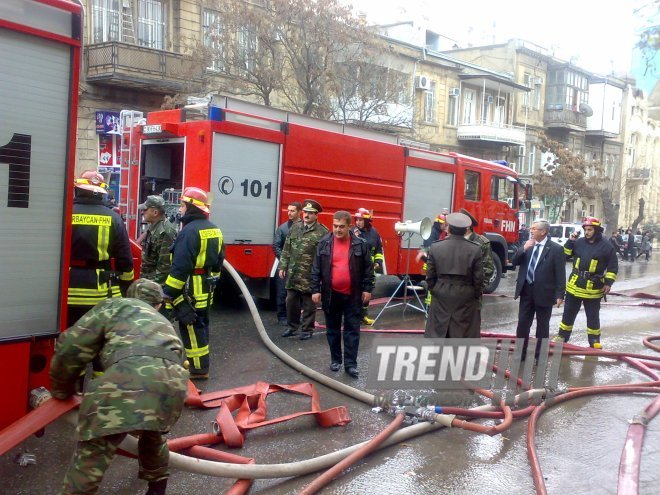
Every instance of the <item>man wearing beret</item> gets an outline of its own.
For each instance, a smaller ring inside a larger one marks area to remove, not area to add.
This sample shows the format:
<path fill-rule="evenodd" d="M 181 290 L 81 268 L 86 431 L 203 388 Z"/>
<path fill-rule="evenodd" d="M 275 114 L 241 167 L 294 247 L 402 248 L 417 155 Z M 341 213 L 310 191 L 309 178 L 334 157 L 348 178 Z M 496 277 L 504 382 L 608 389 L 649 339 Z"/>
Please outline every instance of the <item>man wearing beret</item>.
<path fill-rule="evenodd" d="M 141 277 L 152 280 L 162 285 L 164 284 L 171 266 L 171 255 L 170 251 L 177 234 L 175 227 L 170 223 L 165 214 L 165 199 L 159 195 L 152 195 L 147 197 L 146 201 L 138 206 L 138 210 L 142 211 L 143 218 L 149 225 L 142 244 Z"/>
<path fill-rule="evenodd" d="M 312 300 L 311 273 L 314 258 L 319 241 L 328 233 L 328 229 L 317 221 L 318 214 L 322 212 L 322 207 L 318 202 L 312 199 L 306 199 L 303 203 L 303 221 L 292 225 L 283 247 L 280 259 L 279 270 L 279 277 L 284 279 L 287 292 L 286 304 L 288 328 L 281 336 L 290 337 L 298 334 L 299 328 L 301 332 L 300 340 L 306 340 L 312 337 L 315 321 L 316 305 Z M 301 307 L 303 313 L 301 321 Z"/>
<path fill-rule="evenodd" d="M 428 255 L 426 279 L 432 298 L 425 331 L 425 337 L 440 338 L 480 338 L 480 310 L 483 281 L 482 254 L 480 246 L 464 237 L 471 220 L 468 216 L 461 213 L 451 213 L 447 218 L 449 235 L 444 240 L 434 243 L 431 247 Z"/>

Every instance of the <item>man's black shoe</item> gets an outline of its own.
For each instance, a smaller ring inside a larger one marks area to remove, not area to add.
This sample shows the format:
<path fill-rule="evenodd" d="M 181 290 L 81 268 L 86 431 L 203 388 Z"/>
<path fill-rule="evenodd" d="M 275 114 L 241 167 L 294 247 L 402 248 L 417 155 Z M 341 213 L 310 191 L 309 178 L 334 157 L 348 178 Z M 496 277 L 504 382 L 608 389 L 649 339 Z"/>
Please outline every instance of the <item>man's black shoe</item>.
<path fill-rule="evenodd" d="M 278 321 L 278 325 L 283 326 L 288 326 L 288 323 L 286 319 L 281 319 L 279 320 Z"/>
<path fill-rule="evenodd" d="M 330 370 L 334 372 L 340 371 L 341 363 L 336 362 L 332 362 L 330 365 Z"/>
<path fill-rule="evenodd" d="M 346 368 L 346 373 L 349 375 L 354 378 L 358 378 L 359 374 L 357 368 L 353 367 L 348 367 L 350 368 Z"/>
<path fill-rule="evenodd" d="M 297 335 L 297 331 L 293 329 L 289 328 L 280 336 L 285 337 L 291 337 Z"/>
<path fill-rule="evenodd" d="M 312 338 L 312 332 L 302 332 L 299 338 L 301 340 L 307 340 Z"/>

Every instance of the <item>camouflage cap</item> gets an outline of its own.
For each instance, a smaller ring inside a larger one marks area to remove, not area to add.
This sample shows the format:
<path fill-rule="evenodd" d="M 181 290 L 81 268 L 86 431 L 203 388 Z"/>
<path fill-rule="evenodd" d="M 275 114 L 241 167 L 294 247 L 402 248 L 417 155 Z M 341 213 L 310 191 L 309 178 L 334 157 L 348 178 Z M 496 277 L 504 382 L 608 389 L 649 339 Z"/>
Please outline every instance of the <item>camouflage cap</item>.
<path fill-rule="evenodd" d="M 161 286 L 157 283 L 151 280 L 141 278 L 134 281 L 129 287 L 127 291 L 127 297 L 139 299 L 150 304 L 158 304 L 163 302 L 163 291 Z"/>
<path fill-rule="evenodd" d="M 149 195 L 144 203 L 138 205 L 138 210 L 145 210 L 149 208 L 156 208 L 162 211 L 165 209 L 165 201 L 163 197 L 159 195 Z"/>

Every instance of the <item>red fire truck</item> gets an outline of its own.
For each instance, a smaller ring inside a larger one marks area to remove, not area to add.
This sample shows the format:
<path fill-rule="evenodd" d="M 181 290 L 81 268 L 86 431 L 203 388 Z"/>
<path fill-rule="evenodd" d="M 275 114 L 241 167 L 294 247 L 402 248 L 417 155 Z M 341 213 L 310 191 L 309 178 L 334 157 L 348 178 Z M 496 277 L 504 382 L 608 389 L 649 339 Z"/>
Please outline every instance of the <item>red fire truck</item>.
<path fill-rule="evenodd" d="M 48 386 L 48 368 L 55 338 L 64 326 L 65 320 L 67 278 L 70 222 L 65 221 L 71 214 L 76 131 L 78 83 L 81 55 L 82 7 L 66 0 L 1 0 L 0 5 L 0 51 L 2 58 L 0 77 L 0 378 L 2 393 L 0 412 L 0 429 L 27 413 L 29 391 L 42 385 Z"/>
<path fill-rule="evenodd" d="M 150 194 L 176 195 L 184 187 L 197 186 L 210 191 L 214 196 L 210 217 L 222 229 L 227 247 L 227 258 L 242 275 L 255 296 L 269 298 L 276 262 L 271 246 L 275 227 L 286 218 L 286 207 L 291 202 L 313 197 L 323 205 L 320 222 L 331 225 L 331 215 L 338 210 L 355 211 L 362 206 L 373 211 L 374 225 L 382 236 L 387 274 L 405 274 L 407 250 L 394 228 L 395 223 L 404 220 L 417 221 L 425 217 L 434 218 L 444 210 L 455 211 L 464 207 L 481 221 L 477 229 L 491 240 L 497 270 L 488 291 L 497 287 L 501 273 L 507 269 L 510 248 L 518 239 L 517 209 L 532 192 L 518 180 L 515 171 L 505 165 L 451 153 L 436 153 L 400 144 L 397 137 L 346 125 L 318 120 L 229 98 L 221 97 L 206 103 L 150 113 L 144 118 L 136 112 L 122 111 L 122 169 L 120 191 L 120 207 L 126 215 L 130 236 L 138 237 L 141 222 L 136 206 Z M 410 247 L 417 249 L 423 241 L 418 234 Z M 419 275 L 421 267 L 413 262 L 412 275 Z"/>

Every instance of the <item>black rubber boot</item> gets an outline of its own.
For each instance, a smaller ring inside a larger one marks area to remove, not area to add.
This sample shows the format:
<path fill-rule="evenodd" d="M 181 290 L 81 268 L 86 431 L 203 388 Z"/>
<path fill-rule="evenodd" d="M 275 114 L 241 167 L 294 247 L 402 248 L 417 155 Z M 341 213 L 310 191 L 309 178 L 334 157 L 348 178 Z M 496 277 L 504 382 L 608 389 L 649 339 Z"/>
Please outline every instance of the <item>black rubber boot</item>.
<path fill-rule="evenodd" d="M 149 482 L 147 491 L 145 495 L 166 495 L 166 488 L 168 480 L 167 478 L 152 482 Z"/>
<path fill-rule="evenodd" d="M 588 334 L 588 342 L 590 347 L 596 349 L 602 349 L 602 346 L 600 342 L 600 335 L 596 335 Z"/>

